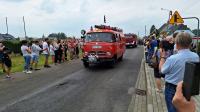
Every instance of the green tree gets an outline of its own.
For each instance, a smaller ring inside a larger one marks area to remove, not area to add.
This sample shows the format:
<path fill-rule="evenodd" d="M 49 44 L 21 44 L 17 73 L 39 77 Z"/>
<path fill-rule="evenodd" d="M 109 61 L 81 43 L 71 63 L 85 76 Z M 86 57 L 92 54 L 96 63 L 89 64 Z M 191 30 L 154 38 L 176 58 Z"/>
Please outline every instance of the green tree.
<path fill-rule="evenodd" d="M 191 31 L 197 36 L 197 35 L 197 31 L 199 35 L 198 36 L 200 36 L 200 30 L 195 29 Z"/>
<path fill-rule="evenodd" d="M 152 34 L 156 29 L 155 25 L 152 25 L 150 29 L 150 34 Z"/>
<path fill-rule="evenodd" d="M 48 37 L 53 38 L 62 39 L 66 39 L 67 37 L 65 33 L 61 32 L 57 33 L 52 33 L 48 35 Z"/>

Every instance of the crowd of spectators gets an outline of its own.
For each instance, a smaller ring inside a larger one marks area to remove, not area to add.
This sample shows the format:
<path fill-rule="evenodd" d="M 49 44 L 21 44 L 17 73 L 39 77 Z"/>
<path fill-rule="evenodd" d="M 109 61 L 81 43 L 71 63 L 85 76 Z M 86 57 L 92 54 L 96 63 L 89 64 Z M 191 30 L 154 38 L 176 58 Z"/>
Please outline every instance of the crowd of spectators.
<path fill-rule="evenodd" d="M 56 65 L 62 63 L 66 61 L 76 59 L 74 58 L 79 58 L 79 52 L 81 48 L 81 40 L 79 39 L 73 38 L 61 39 L 63 40 L 55 39 L 50 39 L 46 38 L 43 40 L 36 40 L 32 41 L 22 40 L 21 43 L 21 51 L 24 61 L 24 67 L 23 72 L 29 74 L 31 74 L 33 70 L 36 71 L 42 69 L 38 67 L 38 63 L 40 60 L 39 58 L 41 54 L 45 59 L 44 62 L 44 68 L 49 68 L 51 67 L 49 63 L 49 58 L 51 58 L 52 62 Z M 11 56 L 10 57 L 11 52 L 9 49 L 4 46 L 2 42 L 0 42 L 0 62 L 4 73 L 5 71 L 6 75 L 6 78 L 12 78 L 10 74 L 11 72 L 12 65 Z M 68 56 L 69 53 L 69 58 Z"/>
<path fill-rule="evenodd" d="M 146 39 L 145 40 L 145 59 L 147 64 L 154 69 L 154 75 L 156 80 L 156 84 L 157 88 L 156 87 L 157 92 L 162 93 L 163 91 L 165 95 L 165 99 L 167 106 L 167 108 L 169 112 L 178 112 L 176 111 L 183 112 L 178 110 L 180 110 L 180 108 L 186 108 L 184 107 L 180 107 L 181 103 L 190 104 L 191 104 L 193 100 L 189 101 L 186 101 L 184 97 L 180 97 L 183 99 L 177 101 L 177 97 L 175 94 L 181 95 L 180 94 L 180 88 L 179 91 L 177 91 L 178 87 L 176 86 L 183 80 L 184 76 L 185 69 L 185 65 L 187 61 L 195 62 L 199 62 L 199 57 L 196 53 L 191 51 L 195 51 L 193 46 L 192 45 L 192 38 L 190 34 L 183 32 L 179 32 L 181 33 L 175 33 L 171 36 L 165 36 L 161 35 L 160 37 L 156 37 L 156 35 L 153 35 Z M 164 79 L 165 85 L 162 85 L 162 78 Z M 185 101 L 183 102 L 178 102 L 180 101 Z M 192 111 L 187 111 L 190 112 L 194 112 Z M 179 94 L 175 93 L 179 92 Z M 188 107 L 187 105 L 184 106 Z"/>

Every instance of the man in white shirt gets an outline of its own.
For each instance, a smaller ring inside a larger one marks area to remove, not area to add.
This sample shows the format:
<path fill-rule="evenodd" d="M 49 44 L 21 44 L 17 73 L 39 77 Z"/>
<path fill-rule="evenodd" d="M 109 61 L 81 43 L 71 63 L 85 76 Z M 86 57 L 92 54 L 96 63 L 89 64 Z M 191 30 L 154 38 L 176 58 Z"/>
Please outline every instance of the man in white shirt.
<path fill-rule="evenodd" d="M 45 60 L 44 67 L 46 68 L 50 68 L 48 61 L 49 55 L 49 49 L 50 51 L 48 43 L 49 39 L 47 38 L 45 38 L 45 41 L 43 43 L 43 53 L 45 56 Z"/>
<path fill-rule="evenodd" d="M 41 70 L 37 68 L 37 64 L 39 59 L 39 54 L 41 50 L 42 52 L 42 50 L 39 46 L 39 41 L 34 41 L 31 47 L 32 51 L 32 58 L 31 69 L 34 63 L 35 64 L 34 69 L 37 70 Z"/>

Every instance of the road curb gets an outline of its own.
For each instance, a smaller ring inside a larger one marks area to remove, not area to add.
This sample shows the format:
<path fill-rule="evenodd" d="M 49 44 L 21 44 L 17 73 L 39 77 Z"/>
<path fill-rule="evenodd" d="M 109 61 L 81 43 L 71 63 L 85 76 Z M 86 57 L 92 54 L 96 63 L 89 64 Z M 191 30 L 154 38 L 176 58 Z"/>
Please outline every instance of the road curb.
<path fill-rule="evenodd" d="M 146 81 L 146 74 L 144 70 L 145 70 L 145 63 L 143 58 L 142 60 L 139 73 L 138 74 L 138 75 L 135 87 L 134 94 L 132 97 L 131 102 L 128 109 L 128 112 L 146 112 L 146 106 L 147 100 L 146 95 L 139 95 L 135 93 L 137 93 L 137 89 L 144 91 L 145 91 L 145 94 L 147 90 Z"/>

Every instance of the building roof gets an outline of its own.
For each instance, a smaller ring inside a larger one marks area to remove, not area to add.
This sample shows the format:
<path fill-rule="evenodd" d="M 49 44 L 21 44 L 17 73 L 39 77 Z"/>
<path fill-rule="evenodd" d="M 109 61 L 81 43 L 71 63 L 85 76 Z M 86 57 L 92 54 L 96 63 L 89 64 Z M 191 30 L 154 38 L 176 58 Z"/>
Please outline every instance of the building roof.
<path fill-rule="evenodd" d="M 188 33 L 193 37 L 196 35 L 190 30 L 177 30 L 173 33 L 179 32 L 177 33 L 181 32 L 185 32 Z"/>
<path fill-rule="evenodd" d="M 1 34 L 0 32 L 0 40 L 10 40 L 15 39 L 15 37 L 9 34 Z"/>

